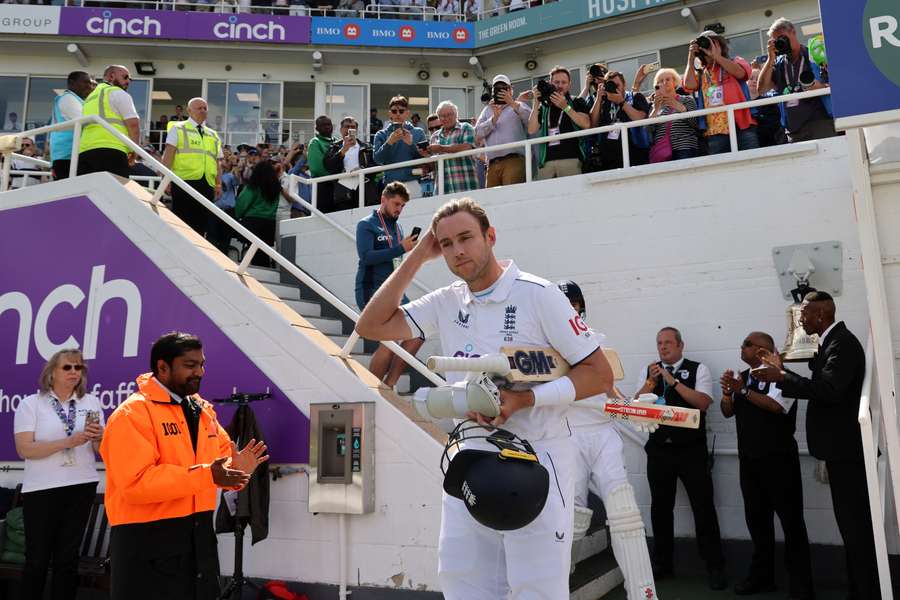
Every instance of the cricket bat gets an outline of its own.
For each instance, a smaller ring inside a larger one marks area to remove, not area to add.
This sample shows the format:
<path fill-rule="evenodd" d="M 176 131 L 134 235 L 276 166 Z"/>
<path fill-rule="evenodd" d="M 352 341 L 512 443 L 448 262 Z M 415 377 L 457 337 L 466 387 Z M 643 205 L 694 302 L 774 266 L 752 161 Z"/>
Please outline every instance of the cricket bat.
<path fill-rule="evenodd" d="M 553 348 L 518 347 L 505 346 L 497 353 L 472 358 L 431 356 L 425 363 L 430 370 L 440 372 L 485 372 L 502 378 L 511 383 L 539 383 L 554 380 L 567 374 L 570 369 L 568 362 Z M 609 416 L 628 421 L 657 423 L 671 426 L 697 429 L 700 422 L 700 413 L 698 409 L 655 404 L 648 402 L 636 402 L 625 397 L 615 386 L 611 399 L 601 404 L 590 400 L 588 405 L 604 411 Z M 624 379 L 624 371 L 616 350 L 603 347 L 603 352 L 612 368 L 615 380 Z"/>

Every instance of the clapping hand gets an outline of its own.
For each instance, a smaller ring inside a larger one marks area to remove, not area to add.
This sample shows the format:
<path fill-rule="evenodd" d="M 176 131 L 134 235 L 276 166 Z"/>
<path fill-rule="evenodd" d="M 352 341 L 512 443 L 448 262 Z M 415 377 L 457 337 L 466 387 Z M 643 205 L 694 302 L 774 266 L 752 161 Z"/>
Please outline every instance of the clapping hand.
<path fill-rule="evenodd" d="M 724 372 L 720 379 L 720 385 L 724 394 L 730 396 L 739 391 L 742 387 L 742 382 L 740 379 L 736 378 L 734 372 L 730 369 L 729 369 L 724 371 Z"/>
<path fill-rule="evenodd" d="M 251 439 L 243 449 L 239 451 L 236 445 L 232 441 L 232 453 L 228 467 L 242 472 L 248 475 L 252 475 L 257 466 L 268 460 L 267 447 L 262 441 L 257 442 L 255 439 Z"/>
<path fill-rule="evenodd" d="M 784 380 L 784 375 L 782 359 L 779 355 L 764 348 L 759 348 L 757 355 L 763 363 L 763 365 L 751 371 L 752 377 L 756 380 L 764 382 L 780 382 Z"/>

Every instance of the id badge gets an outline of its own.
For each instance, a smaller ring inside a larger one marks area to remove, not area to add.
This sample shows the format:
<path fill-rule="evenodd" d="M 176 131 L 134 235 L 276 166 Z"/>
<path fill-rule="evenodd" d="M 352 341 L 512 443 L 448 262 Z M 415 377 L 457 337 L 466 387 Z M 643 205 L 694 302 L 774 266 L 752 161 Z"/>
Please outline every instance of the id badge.
<path fill-rule="evenodd" d="M 76 462 L 75 453 L 73 448 L 67 448 L 63 450 L 63 461 L 60 466 L 66 467 L 70 467 L 75 466 Z"/>
<path fill-rule="evenodd" d="M 621 130 L 620 129 L 616 129 L 616 130 L 609 131 L 607 134 L 607 139 L 610 140 L 616 140 L 620 139 L 621 134 Z"/>
<path fill-rule="evenodd" d="M 398 256 L 398 257 L 393 258 L 392 262 L 393 264 L 393 270 L 397 270 L 400 266 L 402 262 L 402 256 Z"/>
<path fill-rule="evenodd" d="M 785 103 L 786 108 L 793 108 L 798 106 L 800 101 L 796 99 L 792 99 Z"/>
<path fill-rule="evenodd" d="M 707 90 L 708 104 L 710 107 L 715 106 L 720 106 L 724 105 L 724 91 L 722 86 L 713 85 L 715 86 L 710 86 Z"/>
<path fill-rule="evenodd" d="M 549 128 L 548 131 L 548 136 L 558 135 L 560 132 L 560 128 L 558 127 L 554 127 L 556 128 Z M 560 144 L 560 140 L 554 140 L 556 141 L 552 141 L 547 145 L 552 146 L 556 146 Z"/>

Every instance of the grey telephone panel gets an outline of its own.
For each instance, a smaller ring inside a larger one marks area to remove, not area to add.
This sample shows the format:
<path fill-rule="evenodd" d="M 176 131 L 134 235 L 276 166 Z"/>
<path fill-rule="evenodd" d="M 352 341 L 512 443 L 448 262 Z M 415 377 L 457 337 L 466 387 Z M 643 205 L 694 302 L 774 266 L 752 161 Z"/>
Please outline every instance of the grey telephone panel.
<path fill-rule="evenodd" d="M 374 506 L 374 402 L 359 403 L 326 403 L 310 405 L 310 453 L 309 508 L 310 512 L 358 514 L 373 512 Z"/>

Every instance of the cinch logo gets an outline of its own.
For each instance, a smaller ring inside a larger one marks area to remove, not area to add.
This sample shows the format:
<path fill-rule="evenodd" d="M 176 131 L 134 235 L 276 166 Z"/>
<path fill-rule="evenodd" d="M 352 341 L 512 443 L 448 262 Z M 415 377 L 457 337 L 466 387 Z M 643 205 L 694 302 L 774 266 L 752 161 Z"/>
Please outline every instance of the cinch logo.
<path fill-rule="evenodd" d="M 537 350 L 527 351 L 521 350 L 514 353 L 509 359 L 511 368 L 518 370 L 523 375 L 549 375 L 556 366 L 554 359 L 543 351 Z"/>
<path fill-rule="evenodd" d="M 213 28 L 213 34 L 216 38 L 221 39 L 249 41 L 285 41 L 285 28 L 271 20 L 264 23 L 251 24 L 238 22 L 239 21 L 237 16 L 232 15 L 224 22 L 217 23 Z"/>
<path fill-rule="evenodd" d="M 63 284 L 51 291 L 41 303 L 35 315 L 32 303 L 24 293 L 13 291 L 0 295 L 0 317 L 8 310 L 15 311 L 19 318 L 16 348 L 16 364 L 27 364 L 29 345 L 33 324 L 33 336 L 35 345 L 41 357 L 45 360 L 58 350 L 80 346 L 73 334 L 59 343 L 55 343 L 49 338 L 48 323 L 54 310 L 60 305 L 67 304 L 73 309 L 77 309 L 85 299 L 85 293 L 74 284 Z M 137 353 L 142 306 L 141 295 L 136 285 L 129 280 L 121 279 L 105 281 L 105 265 L 93 266 L 87 297 L 86 318 L 83 331 L 83 353 L 86 360 L 96 359 L 101 313 L 104 305 L 114 298 L 124 300 L 126 307 L 125 329 L 122 353 L 122 357 L 135 357 Z"/>
<path fill-rule="evenodd" d="M 900 34 L 900 6 L 896 0 L 869 0 L 863 14 L 863 36 L 869 56 L 876 67 L 881 73 L 895 84 L 900 86 Z"/>
<path fill-rule="evenodd" d="M 469 38 L 469 33 L 467 29 L 460 27 L 453 30 L 453 38 L 455 42 L 461 43 L 465 43 Z"/>
<path fill-rule="evenodd" d="M 344 37 L 350 40 L 357 40 L 360 36 L 360 28 L 357 24 L 353 23 L 349 23 L 344 26 L 343 33 Z"/>
<path fill-rule="evenodd" d="M 399 28 L 399 36 L 402 41 L 409 42 L 413 41 L 415 37 L 415 31 L 414 27 L 406 25 Z"/>
<path fill-rule="evenodd" d="M 453 357 L 470 358 L 476 358 L 480 356 L 480 354 L 474 353 L 472 352 L 474 348 L 472 344 L 467 344 L 462 351 L 456 351 L 453 355 Z"/>
<path fill-rule="evenodd" d="M 106 10 L 101 13 L 103 17 L 92 17 L 86 21 L 85 26 L 88 32 L 95 34 L 126 36 L 159 37 L 161 33 L 161 22 L 148 16 L 140 18 L 127 19 L 112 16 L 112 11 Z"/>

